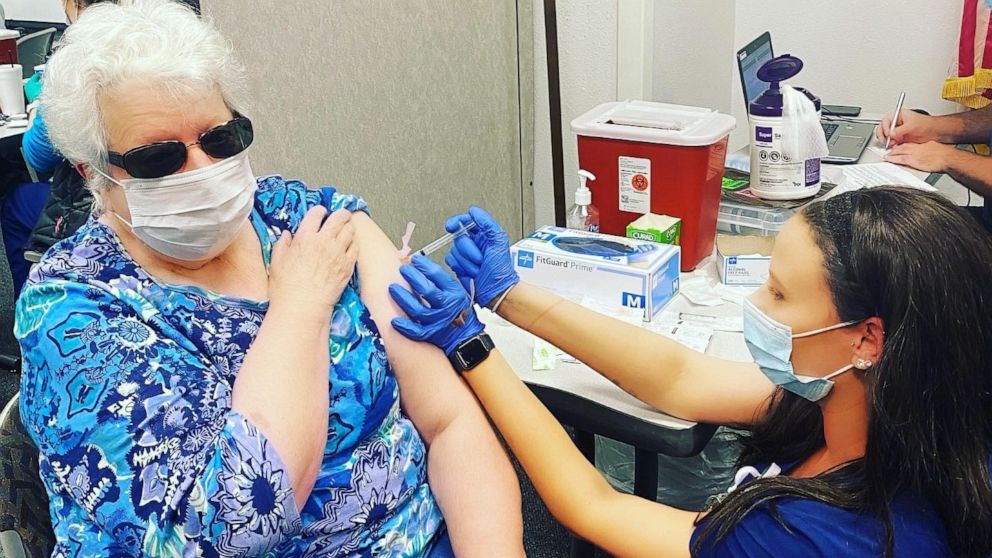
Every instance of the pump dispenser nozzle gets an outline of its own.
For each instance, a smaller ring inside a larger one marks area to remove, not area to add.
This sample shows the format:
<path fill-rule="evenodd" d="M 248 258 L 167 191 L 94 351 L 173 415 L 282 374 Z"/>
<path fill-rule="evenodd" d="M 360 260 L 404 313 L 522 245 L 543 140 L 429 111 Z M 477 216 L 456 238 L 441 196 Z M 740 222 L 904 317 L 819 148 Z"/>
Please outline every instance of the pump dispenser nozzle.
<path fill-rule="evenodd" d="M 587 206 L 591 204 L 592 198 L 591 192 L 587 185 L 588 180 L 596 180 L 595 175 L 588 171 L 581 169 L 577 172 L 580 178 L 580 185 L 575 194 L 575 201 L 576 205 Z"/>

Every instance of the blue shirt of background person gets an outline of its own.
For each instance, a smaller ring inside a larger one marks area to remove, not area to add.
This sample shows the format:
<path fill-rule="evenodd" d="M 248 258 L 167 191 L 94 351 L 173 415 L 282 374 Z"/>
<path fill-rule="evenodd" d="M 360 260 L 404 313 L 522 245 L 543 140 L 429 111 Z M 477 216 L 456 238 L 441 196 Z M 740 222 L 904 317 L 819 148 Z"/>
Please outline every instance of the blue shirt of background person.
<path fill-rule="evenodd" d="M 24 133 L 22 143 L 25 159 L 29 166 L 40 174 L 50 174 L 64 158 L 54 147 L 49 136 L 43 113 L 39 108 L 35 114 L 32 124 Z"/>

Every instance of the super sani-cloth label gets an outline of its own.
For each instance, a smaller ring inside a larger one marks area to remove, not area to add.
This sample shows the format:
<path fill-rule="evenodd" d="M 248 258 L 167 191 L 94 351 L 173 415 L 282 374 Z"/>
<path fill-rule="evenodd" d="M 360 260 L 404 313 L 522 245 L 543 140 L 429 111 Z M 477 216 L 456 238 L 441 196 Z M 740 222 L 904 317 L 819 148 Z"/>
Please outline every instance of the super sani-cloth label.
<path fill-rule="evenodd" d="M 649 159 L 620 156 L 618 161 L 619 171 L 619 207 L 620 211 L 642 214 L 650 213 L 651 169 L 651 163 Z"/>
<path fill-rule="evenodd" d="M 811 159 L 803 161 L 795 161 L 783 152 L 783 143 L 781 127 L 773 125 L 756 125 L 754 129 L 753 156 L 752 165 L 758 164 L 758 188 L 763 191 L 780 192 L 790 192 L 800 189 L 816 187 L 820 181 L 820 159 Z"/>

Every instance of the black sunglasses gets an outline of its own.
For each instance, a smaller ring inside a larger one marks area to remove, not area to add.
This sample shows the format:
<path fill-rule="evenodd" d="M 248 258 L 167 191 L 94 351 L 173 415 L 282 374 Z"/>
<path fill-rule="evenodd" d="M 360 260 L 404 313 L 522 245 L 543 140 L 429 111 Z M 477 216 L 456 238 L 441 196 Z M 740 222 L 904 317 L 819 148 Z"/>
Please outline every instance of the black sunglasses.
<path fill-rule="evenodd" d="M 108 154 L 109 163 L 125 170 L 130 176 L 140 179 L 159 178 L 173 174 L 186 164 L 188 148 L 198 144 L 207 155 L 217 159 L 225 159 L 241 153 L 253 143 L 253 129 L 250 119 L 236 113 L 234 119 L 203 132 L 196 142 L 189 144 L 176 140 L 157 142 L 133 148 L 122 154 L 114 152 Z"/>

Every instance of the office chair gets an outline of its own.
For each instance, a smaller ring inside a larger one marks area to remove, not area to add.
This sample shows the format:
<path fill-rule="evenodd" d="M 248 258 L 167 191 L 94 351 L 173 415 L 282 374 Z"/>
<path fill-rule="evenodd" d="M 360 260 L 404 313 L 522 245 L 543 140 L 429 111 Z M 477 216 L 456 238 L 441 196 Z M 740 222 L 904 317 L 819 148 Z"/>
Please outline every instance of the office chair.
<path fill-rule="evenodd" d="M 45 63 L 52 46 L 52 45 L 57 28 L 49 28 L 24 36 L 17 40 L 17 52 L 19 64 L 22 64 L 23 77 L 26 79 L 31 77 L 34 72 L 34 67 Z"/>
<path fill-rule="evenodd" d="M 19 398 L 15 395 L 0 413 L 0 554 L 5 558 L 38 558 L 51 556 L 55 541 L 50 519 L 47 492 L 39 476 L 39 452 L 28 435 L 21 422 L 18 407 Z"/>

